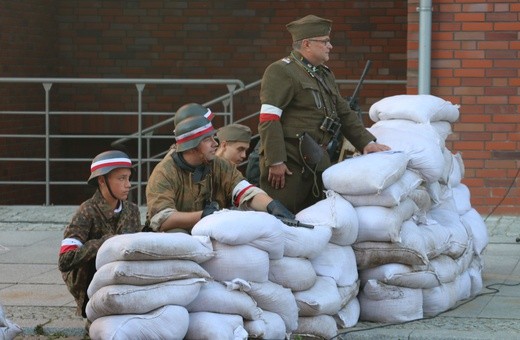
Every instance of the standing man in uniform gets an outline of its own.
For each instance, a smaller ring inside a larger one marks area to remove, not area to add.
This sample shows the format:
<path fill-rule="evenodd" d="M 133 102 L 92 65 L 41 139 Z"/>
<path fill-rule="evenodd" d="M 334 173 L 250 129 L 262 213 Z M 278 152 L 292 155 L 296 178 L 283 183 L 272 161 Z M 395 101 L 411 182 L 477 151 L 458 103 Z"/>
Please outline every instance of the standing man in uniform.
<path fill-rule="evenodd" d="M 216 153 L 217 156 L 225 159 L 238 166 L 247 159 L 247 152 L 250 146 L 251 137 L 252 133 L 250 127 L 240 124 L 229 124 L 217 130 L 217 139 L 219 144 Z"/>
<path fill-rule="evenodd" d="M 155 231 L 189 231 L 198 221 L 220 209 L 233 206 L 246 210 L 266 211 L 279 218 L 294 219 L 294 215 L 277 200 L 273 200 L 263 190 L 250 184 L 237 169 L 235 165 L 226 160 L 216 156 L 217 143 L 214 138 L 215 131 L 210 121 L 202 115 L 195 115 L 178 122 L 175 128 L 176 148 L 174 152 L 156 165 L 150 177 L 146 188 L 147 208 L 147 217 L 146 228 Z"/>
<path fill-rule="evenodd" d="M 95 263 L 98 250 L 107 239 L 118 234 L 141 232 L 140 212 L 137 204 L 127 201 L 131 185 L 132 164 L 128 156 L 123 152 L 116 150 L 110 150 L 97 155 L 93 160 L 90 168 L 91 174 L 88 180 L 88 184 L 98 188 L 93 196 L 82 204 L 74 215 L 69 225 L 65 228 L 64 235 L 59 253 L 58 267 L 69 291 L 74 297 L 77 304 L 77 314 L 86 318 L 86 305 L 88 301 L 87 289 L 96 271 Z M 87 332 L 91 322 L 87 320 L 85 328 Z"/>
<path fill-rule="evenodd" d="M 332 164 L 326 149 L 331 143 L 333 136 L 341 134 L 363 153 L 368 153 L 389 150 L 388 146 L 376 143 L 376 138 L 364 128 L 355 112 L 350 109 L 348 103 L 340 94 L 333 73 L 324 63 L 329 60 L 329 54 L 332 48 L 330 37 L 331 21 L 313 15 L 309 15 L 286 25 L 293 39 L 293 50 L 290 55 L 269 65 L 266 69 L 262 79 L 260 95 L 261 105 L 259 123 L 259 132 L 261 140 L 260 155 L 260 187 L 272 197 L 278 199 L 290 210 L 295 213 L 323 198 L 321 173 Z"/>

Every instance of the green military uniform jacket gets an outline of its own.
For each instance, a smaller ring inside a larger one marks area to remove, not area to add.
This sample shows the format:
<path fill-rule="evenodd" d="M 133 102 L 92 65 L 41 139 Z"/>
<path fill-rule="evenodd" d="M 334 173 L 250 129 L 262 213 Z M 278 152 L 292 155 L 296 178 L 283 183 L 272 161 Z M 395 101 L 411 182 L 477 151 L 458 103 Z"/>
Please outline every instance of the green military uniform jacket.
<path fill-rule="evenodd" d="M 261 148 L 260 153 L 265 159 L 265 164 L 269 165 L 284 162 L 289 158 L 298 163 L 302 163 L 299 151 L 294 142 L 298 135 L 307 132 L 320 144 L 326 145 L 330 140 L 331 135 L 319 129 L 325 116 L 339 117 L 341 124 L 341 132 L 360 152 L 370 141 L 374 141 L 375 137 L 365 129 L 355 112 L 351 110 L 346 100 L 341 96 L 332 71 L 323 65 L 317 66 L 314 71 L 300 62 L 302 57 L 299 52 L 293 51 L 290 56 L 275 62 L 268 66 L 262 78 L 260 97 L 261 104 L 271 105 L 282 110 L 280 120 L 272 120 L 262 121 L 262 111 L 259 126 L 259 131 L 261 138 Z M 330 165 L 330 160 L 326 154 L 320 166 L 321 171 Z M 323 80 L 325 86 L 320 83 L 318 76 Z"/>
<path fill-rule="evenodd" d="M 64 231 L 64 238 L 61 245 L 58 263 L 58 267 L 67 286 L 77 303 L 77 314 L 86 317 L 85 308 L 88 301 L 87 289 L 96 271 L 95 262 L 98 250 L 104 241 L 113 235 L 138 232 L 142 229 L 139 209 L 137 205 L 131 202 L 123 201 L 121 211 L 116 214 L 103 197 L 100 191 L 96 190 L 93 196 L 81 205 Z"/>

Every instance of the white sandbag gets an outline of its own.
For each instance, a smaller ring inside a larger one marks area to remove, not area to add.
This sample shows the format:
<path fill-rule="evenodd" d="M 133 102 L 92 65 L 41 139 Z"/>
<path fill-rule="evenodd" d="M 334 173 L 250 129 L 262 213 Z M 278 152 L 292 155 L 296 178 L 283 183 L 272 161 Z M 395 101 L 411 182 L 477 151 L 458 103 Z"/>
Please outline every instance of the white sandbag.
<path fill-rule="evenodd" d="M 146 286 L 118 285 L 106 286 L 99 289 L 92 297 L 87 304 L 86 309 L 86 313 L 89 320 L 93 321 L 103 316 L 118 314 L 144 314 L 163 306 L 168 305 L 176 305 L 185 306 L 195 299 L 199 292 L 201 285 L 207 281 L 204 279 L 185 279 L 165 282 Z"/>
<path fill-rule="evenodd" d="M 429 269 L 419 270 L 407 265 L 396 263 L 389 263 L 376 267 L 367 269 L 360 271 L 360 275 L 361 285 L 364 286 L 368 280 L 372 279 L 388 285 L 417 289 L 432 288 L 440 285 L 441 283 L 435 271 Z"/>
<path fill-rule="evenodd" d="M 467 212 L 461 216 L 461 220 L 464 225 L 467 229 L 471 230 L 473 238 L 473 242 L 474 252 L 480 256 L 484 250 L 487 246 L 489 242 L 489 239 L 487 227 L 482 217 L 476 210 L 472 208 Z"/>
<path fill-rule="evenodd" d="M 456 278 L 461 272 L 461 271 L 456 261 L 450 257 L 446 255 L 442 255 L 430 260 L 430 267 L 437 275 L 439 279 L 440 283 L 446 283 L 453 282 Z M 434 288 L 432 287 L 423 287 L 426 288 Z"/>
<path fill-rule="evenodd" d="M 423 289 L 423 312 L 425 317 L 431 317 L 443 312 L 451 308 L 456 304 L 458 295 L 457 287 L 454 282 L 450 282 L 442 284 L 440 286 L 429 289 Z"/>
<path fill-rule="evenodd" d="M 437 207 L 429 211 L 428 216 L 431 220 L 431 224 L 438 223 L 438 225 L 432 228 L 447 228 L 451 234 L 449 249 L 444 253 L 455 259 L 462 255 L 471 244 L 471 235 L 467 233 L 472 231 L 466 229 L 462 223 L 460 217 L 457 212 L 449 209 L 442 209 Z"/>
<path fill-rule="evenodd" d="M 247 293 L 256 301 L 258 306 L 264 311 L 270 311 L 280 315 L 285 324 L 287 333 L 293 332 L 298 327 L 298 307 L 294 296 L 290 289 L 282 287 L 282 286 L 269 281 L 261 283 L 255 282 L 249 282 L 240 279 L 236 279 L 225 283 L 232 289 L 236 289 L 238 288 Z"/>
<path fill-rule="evenodd" d="M 430 196 L 426 188 L 426 187 L 422 186 L 422 185 L 413 190 L 409 193 L 408 198 L 412 199 L 417 206 L 419 210 L 416 214 L 421 216 L 425 215 L 427 211 L 429 211 L 432 207 L 432 201 Z"/>
<path fill-rule="evenodd" d="M 249 338 L 258 339 L 273 339 L 273 340 L 286 338 L 286 331 L 285 324 L 282 318 L 278 314 L 268 311 L 263 311 L 261 319 L 253 321 L 248 320 L 244 320 L 244 329 L 249 333 Z"/>
<path fill-rule="evenodd" d="M 314 316 L 322 314 L 335 315 L 341 308 L 341 297 L 338 290 L 336 282 L 331 277 L 326 277 L 318 276 L 315 285 L 307 291 L 294 292 L 294 296 L 296 300 L 299 310 L 298 316 Z"/>
<path fill-rule="evenodd" d="M 454 186 L 460 183 L 463 178 L 464 178 L 465 172 L 465 168 L 461 153 L 455 153 L 457 154 L 453 154 L 453 161 L 452 170 L 449 176 L 448 185 L 450 186 Z"/>
<path fill-rule="evenodd" d="M 319 201 L 313 205 L 302 210 L 296 214 L 296 219 L 304 223 L 316 226 L 328 227 L 332 229 L 332 234 L 330 242 L 340 245 L 350 245 L 356 241 L 358 230 L 358 221 L 356 212 L 351 204 L 337 193 L 331 190 L 327 190 L 325 199 Z"/>
<path fill-rule="evenodd" d="M 157 260 L 178 259 L 191 260 L 200 263 L 208 260 L 214 255 L 209 237 L 197 237 L 182 233 L 167 233 L 146 232 L 139 233 L 116 235 L 110 238 L 104 242 L 98 251 L 96 258 L 96 269 L 100 268 L 107 263 L 122 260 Z"/>
<path fill-rule="evenodd" d="M 452 134 L 452 125 L 450 122 L 441 120 L 439 121 L 434 121 L 430 122 L 431 125 L 440 137 L 443 142 L 445 142 L 448 137 Z"/>
<path fill-rule="evenodd" d="M 331 238 L 332 232 L 331 228 L 322 226 L 316 226 L 312 229 L 301 227 L 291 227 L 284 225 L 283 229 L 284 231 L 284 256 L 293 257 L 302 257 L 311 259 L 319 255 L 323 250 Z"/>
<path fill-rule="evenodd" d="M 268 280 L 280 285 L 293 291 L 298 291 L 310 289 L 316 283 L 316 272 L 310 260 L 306 258 L 294 257 L 287 257 L 287 256 L 277 260 L 270 260 L 269 273 Z"/>
<path fill-rule="evenodd" d="M 303 317 L 299 317 L 298 322 L 298 327 L 295 332 L 295 336 L 308 337 L 314 337 L 326 339 L 330 339 L 335 337 L 338 331 L 335 319 L 329 315 L 316 315 L 318 316 Z"/>
<path fill-rule="evenodd" d="M 197 312 L 189 314 L 189 327 L 185 339 L 202 340 L 213 340 L 217 339 L 228 340 L 246 340 L 248 337 L 247 331 L 243 327 L 243 319 L 238 315 L 213 313 L 207 312 Z"/>
<path fill-rule="evenodd" d="M 358 296 L 360 307 L 360 320 L 366 321 L 391 323 L 396 322 L 402 322 L 419 319 L 423 318 L 422 299 L 422 290 L 388 285 L 379 282 L 375 280 L 368 280 L 366 284 Z"/>
<path fill-rule="evenodd" d="M 409 159 L 406 153 L 392 150 L 391 151 L 377 152 L 346 159 L 333 165 L 325 170 L 322 175 L 323 184 L 326 189 L 332 190 L 343 195 L 361 195 L 378 193 L 397 181 L 403 174 L 407 166 Z"/>
<path fill-rule="evenodd" d="M 19 326 L 8 319 L 5 315 L 5 313 L 2 305 L 0 303 L 0 339 L 4 340 L 11 340 L 18 336 L 20 334 L 22 334 L 22 330 Z"/>
<path fill-rule="evenodd" d="M 168 305 L 145 314 L 109 315 L 96 319 L 91 325 L 89 329 L 89 335 L 92 340 L 115 340 L 138 339 L 142 340 L 153 339 L 183 339 L 188 330 L 189 320 L 189 316 L 187 311 L 184 307 Z"/>
<path fill-rule="evenodd" d="M 193 278 L 204 278 L 209 279 L 210 275 L 198 263 L 188 260 L 158 260 L 156 261 L 116 261 L 108 263 L 104 265 L 96 271 L 90 284 L 87 291 L 88 296 L 91 298 L 96 291 L 105 286 L 120 284 L 134 285 L 141 286 L 175 280 Z"/>
<path fill-rule="evenodd" d="M 355 207 L 364 206 L 380 206 L 390 208 L 398 205 L 409 195 L 411 191 L 417 188 L 423 181 L 421 175 L 415 171 L 410 170 L 406 170 L 402 176 L 394 183 L 380 192 L 379 194 L 363 195 L 341 195 Z"/>
<path fill-rule="evenodd" d="M 347 328 L 354 327 L 358 323 L 360 315 L 360 306 L 358 298 L 355 297 L 349 301 L 334 317 L 339 328 Z"/>
<path fill-rule="evenodd" d="M 428 94 L 409 95 L 405 94 L 403 95 L 396 95 L 384 98 L 371 105 L 369 111 L 369 115 L 372 121 L 376 122 L 380 120 L 399 119 L 405 119 L 414 121 L 420 123 L 427 123 L 437 121 L 442 121 L 455 122 L 459 117 L 459 105 L 455 105 L 450 102 L 438 97 Z"/>
<path fill-rule="evenodd" d="M 216 254 L 213 258 L 200 265 L 216 280 L 221 281 L 228 281 L 237 278 L 241 278 L 247 280 L 259 282 L 264 282 L 268 280 L 269 264 L 269 257 L 268 253 L 253 246 L 249 245 L 240 245 L 232 246 L 212 240 L 213 248 Z"/>
<path fill-rule="evenodd" d="M 463 183 L 459 183 L 459 184 L 451 188 L 452 192 L 453 199 L 455 203 L 456 208 L 459 215 L 463 215 L 472 209 L 470 198 L 470 191 L 468 187 Z"/>
<path fill-rule="evenodd" d="M 470 296 L 473 297 L 480 293 L 483 287 L 482 269 L 482 265 L 481 258 L 477 256 L 475 256 L 470 264 L 469 269 L 468 267 L 468 272 L 470 276 L 471 283 L 471 287 Z"/>
<path fill-rule="evenodd" d="M 314 268 L 317 275 L 333 278 L 338 286 L 350 286 L 358 280 L 358 273 L 356 264 L 356 260 L 354 252 L 350 246 L 340 246 L 330 243 L 325 248 L 321 254 L 311 260 L 312 265 Z"/>
<path fill-rule="evenodd" d="M 399 120 L 397 121 L 381 121 L 373 125 L 368 130 L 377 138 L 378 142 L 389 146 L 392 150 L 404 152 L 409 157 L 408 168 L 419 172 L 426 182 L 434 182 L 439 180 L 442 175 L 444 168 L 444 158 L 440 141 L 438 135 L 429 124 L 419 124 L 409 121 Z"/>
<path fill-rule="evenodd" d="M 422 237 L 424 241 L 425 249 L 427 255 L 429 259 L 433 259 L 442 254 L 447 253 L 451 246 L 451 242 L 452 234 L 449 229 L 438 225 L 439 224 L 431 224 L 417 223 L 418 228 L 417 231 Z"/>
<path fill-rule="evenodd" d="M 456 296 L 457 301 L 465 300 L 466 299 L 470 298 L 471 294 L 471 278 L 469 272 L 466 270 L 457 276 L 454 283 L 455 284 L 455 288 L 457 292 L 457 298 Z"/>
<path fill-rule="evenodd" d="M 410 219 L 418 209 L 412 199 L 405 199 L 400 205 L 389 208 L 378 206 L 361 206 L 355 208 L 358 216 L 359 224 L 359 228 L 357 242 L 373 241 L 388 242 L 400 242 L 400 233 L 401 227 L 404 221 Z"/>
<path fill-rule="evenodd" d="M 257 248 L 268 252 L 270 259 L 280 259 L 283 255 L 283 251 L 282 222 L 272 215 L 265 212 L 232 210 L 225 209 L 214 213 L 202 219 L 196 223 L 191 232 L 191 235 L 208 236 L 222 243 L 230 245 L 251 245 Z"/>
<path fill-rule="evenodd" d="M 341 298 L 341 303 L 339 304 L 343 307 L 345 306 L 353 299 L 358 295 L 360 286 L 360 280 L 357 280 L 356 282 L 351 285 L 347 286 L 339 286 L 337 287 Z"/>
<path fill-rule="evenodd" d="M 227 289 L 224 284 L 217 282 L 209 282 L 202 286 L 198 295 L 186 308 L 190 313 L 197 312 L 210 312 L 226 314 L 237 314 L 248 320 L 259 320 L 262 314 L 262 310 L 258 308 L 255 301 L 246 293 L 242 291 Z"/>

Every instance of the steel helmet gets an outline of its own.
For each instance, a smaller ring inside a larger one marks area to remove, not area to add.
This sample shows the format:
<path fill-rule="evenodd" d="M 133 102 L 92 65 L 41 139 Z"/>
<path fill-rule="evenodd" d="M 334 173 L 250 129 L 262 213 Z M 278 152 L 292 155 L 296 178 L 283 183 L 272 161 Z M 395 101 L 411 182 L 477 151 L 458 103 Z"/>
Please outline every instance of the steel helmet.
<path fill-rule="evenodd" d="M 191 149 L 196 148 L 203 139 L 207 137 L 215 135 L 215 130 L 212 124 L 208 119 L 203 116 L 191 116 L 193 117 L 188 117 L 183 120 L 179 122 L 174 131 L 175 136 L 177 145 L 177 151 L 182 152 Z"/>
<path fill-rule="evenodd" d="M 174 123 L 176 127 L 180 122 L 189 117 L 198 116 L 203 116 L 210 121 L 214 118 L 214 113 L 210 109 L 203 106 L 199 104 L 194 103 L 190 103 L 184 105 L 179 108 L 175 114 L 174 119 Z"/>
<path fill-rule="evenodd" d="M 127 154 L 121 151 L 115 150 L 110 150 L 101 153 L 96 156 L 93 160 L 91 166 L 91 174 L 87 182 L 90 185 L 97 186 L 97 182 L 96 178 L 99 176 L 105 175 L 114 169 L 119 168 L 127 168 L 132 169 L 132 164 L 130 159 Z"/>

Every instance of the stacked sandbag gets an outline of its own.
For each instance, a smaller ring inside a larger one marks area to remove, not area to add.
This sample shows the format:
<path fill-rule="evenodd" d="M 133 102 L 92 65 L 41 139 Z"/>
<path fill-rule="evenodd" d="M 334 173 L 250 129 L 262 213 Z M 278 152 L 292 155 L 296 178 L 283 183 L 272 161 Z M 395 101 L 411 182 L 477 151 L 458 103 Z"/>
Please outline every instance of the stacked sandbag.
<path fill-rule="evenodd" d="M 269 280 L 270 262 L 276 263 L 282 260 L 284 255 L 284 224 L 273 216 L 264 212 L 233 210 L 225 209 L 204 218 L 193 227 L 192 235 L 210 237 L 216 256 L 202 264 L 215 281 L 204 286 L 195 300 L 187 307 L 190 314 L 190 326 L 186 338 L 203 339 L 223 338 L 221 333 L 208 334 L 208 323 L 214 323 L 217 330 L 220 317 L 228 321 L 232 320 L 236 323 L 240 319 L 239 328 L 234 328 L 235 338 L 242 336 L 257 338 L 284 338 L 297 327 L 297 307 L 295 299 L 290 290 Z M 192 315 L 202 322 L 193 322 Z"/>
<path fill-rule="evenodd" d="M 370 117 L 376 123 L 368 130 L 376 136 L 378 142 L 390 146 L 393 152 L 401 152 L 407 156 L 406 169 L 398 179 L 391 177 L 387 162 L 369 163 L 368 155 L 346 160 L 338 164 L 350 174 L 354 168 L 361 174 L 371 174 L 374 168 L 384 173 L 390 180 L 380 180 L 379 190 L 374 192 L 375 185 L 371 183 L 366 185 L 367 194 L 357 187 L 357 192 L 342 193 L 356 208 L 359 219 L 359 237 L 354 245 L 361 282 L 359 298 L 361 308 L 360 319 L 381 322 L 400 322 L 433 315 L 451 308 L 459 301 L 475 295 L 482 289 L 481 264 L 481 254 L 488 242 L 486 226 L 479 214 L 471 207 L 469 190 L 461 181 L 465 173 L 461 154 L 454 154 L 446 148 L 445 142 L 451 131 L 451 123 L 459 118 L 458 106 L 435 96 L 427 95 L 400 95 L 386 98 L 374 104 L 369 111 Z M 410 206 L 410 200 L 416 205 L 411 217 L 406 205 Z M 329 188 L 339 188 L 338 183 L 329 183 Z M 357 178 L 358 187 L 364 186 L 364 182 Z M 396 212 L 402 221 L 394 219 Z M 362 161 L 366 162 L 365 167 L 358 165 Z M 325 173 L 323 182 L 327 185 Z M 374 219 L 377 214 L 381 220 Z"/>
<path fill-rule="evenodd" d="M 89 332 L 91 339 L 122 339 L 130 337 L 143 338 L 184 338 L 188 332 L 190 321 L 186 306 L 195 300 L 204 284 L 211 278 L 208 272 L 202 268 L 200 264 L 212 258 L 214 254 L 210 239 L 206 237 L 197 237 L 182 233 L 138 233 L 113 236 L 102 244 L 96 258 L 96 272 L 87 290 L 89 298 L 86 308 L 87 317 L 92 323 Z"/>
<path fill-rule="evenodd" d="M 294 333 L 304 336 L 318 336 L 324 338 L 330 338 L 337 335 L 338 327 L 343 328 L 355 326 L 359 318 L 359 304 L 356 297 L 359 289 L 359 283 L 355 255 L 351 246 L 356 240 L 358 233 L 358 220 L 353 206 L 336 192 L 329 190 L 326 194 L 326 198 L 299 212 L 296 217 L 299 221 L 311 225 L 318 231 L 322 228 L 332 231 L 328 241 L 317 255 L 308 257 L 316 276 L 316 280 L 313 286 L 305 290 L 293 291 L 299 308 L 298 328 Z"/>
<path fill-rule="evenodd" d="M 22 329 L 16 324 L 10 321 L 5 315 L 3 308 L 3 307 L 0 303 L 0 339 L 11 340 L 15 338 L 17 336 L 22 333 Z"/>

